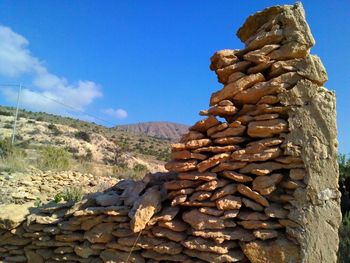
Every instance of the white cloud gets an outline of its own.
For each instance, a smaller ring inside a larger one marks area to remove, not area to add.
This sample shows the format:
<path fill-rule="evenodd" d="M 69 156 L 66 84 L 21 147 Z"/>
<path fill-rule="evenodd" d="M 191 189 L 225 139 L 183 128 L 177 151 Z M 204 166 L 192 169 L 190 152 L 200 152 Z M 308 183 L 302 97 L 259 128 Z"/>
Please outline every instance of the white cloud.
<path fill-rule="evenodd" d="M 127 118 L 128 114 L 124 109 L 115 109 L 110 108 L 102 110 L 103 113 L 107 115 L 111 116 L 117 119 L 122 119 Z"/>
<path fill-rule="evenodd" d="M 99 85 L 92 81 L 82 80 L 72 83 L 63 78 L 49 72 L 42 62 L 37 57 L 33 56 L 28 48 L 29 42 L 26 38 L 15 32 L 8 27 L 0 25 L 0 75 L 11 78 L 17 78 L 26 75 L 32 79 L 33 90 L 24 89 L 21 98 L 21 106 L 27 108 L 34 110 L 48 111 L 54 113 L 66 113 L 70 110 L 51 100 L 43 98 L 41 95 L 51 98 L 65 104 L 70 105 L 82 111 L 97 98 L 102 96 Z M 17 97 L 17 90 L 8 88 L 2 91 L 6 99 L 11 102 L 15 102 Z"/>

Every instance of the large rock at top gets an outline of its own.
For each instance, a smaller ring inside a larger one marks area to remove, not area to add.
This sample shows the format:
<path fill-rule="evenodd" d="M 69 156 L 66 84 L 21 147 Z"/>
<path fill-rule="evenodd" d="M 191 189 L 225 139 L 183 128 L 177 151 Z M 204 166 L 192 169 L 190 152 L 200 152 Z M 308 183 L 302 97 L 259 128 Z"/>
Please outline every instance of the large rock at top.
<path fill-rule="evenodd" d="M 299 247 L 292 242 L 285 238 L 281 237 L 277 239 L 272 241 L 265 241 L 257 240 L 247 243 L 241 243 L 241 247 L 244 253 L 247 257 L 252 263 L 263 263 L 272 262 L 271 260 L 272 258 L 274 263 L 293 263 L 302 262 L 299 252 Z"/>
<path fill-rule="evenodd" d="M 33 206 L 33 204 L 31 203 L 26 203 L 21 205 L 15 204 L 6 204 L 0 205 L 0 229 L 9 230 L 13 229 L 20 225 L 26 218 L 26 216 L 30 213 L 29 208 Z"/>
<path fill-rule="evenodd" d="M 148 189 L 135 203 L 132 209 L 129 214 L 131 219 L 130 223 L 130 227 L 133 232 L 139 232 L 145 228 L 147 224 L 153 216 L 153 215 L 159 211 L 161 200 L 161 195 L 159 187 L 155 186 Z"/>
<path fill-rule="evenodd" d="M 238 31 L 237 36 L 245 43 L 248 50 L 258 49 L 266 45 L 274 44 L 278 44 L 282 45 L 279 49 L 275 50 L 269 55 L 271 59 L 281 60 L 299 57 L 303 57 L 308 53 L 310 48 L 316 43 L 312 35 L 309 27 L 305 19 L 305 13 L 301 2 L 294 5 L 287 5 L 270 7 L 249 17 Z"/>

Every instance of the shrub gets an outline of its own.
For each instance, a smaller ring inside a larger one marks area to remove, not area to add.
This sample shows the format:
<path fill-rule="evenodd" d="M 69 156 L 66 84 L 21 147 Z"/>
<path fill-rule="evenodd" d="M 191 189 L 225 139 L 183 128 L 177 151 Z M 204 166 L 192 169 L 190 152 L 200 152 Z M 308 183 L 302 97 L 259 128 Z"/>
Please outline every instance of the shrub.
<path fill-rule="evenodd" d="M 55 136 L 61 135 L 62 133 L 58 128 L 57 126 L 51 123 L 51 124 L 48 125 L 48 129 L 52 131 Z"/>
<path fill-rule="evenodd" d="M 83 131 L 79 131 L 74 134 L 75 138 L 80 139 L 81 139 L 87 142 L 91 142 L 91 140 L 90 135 L 86 132 Z"/>
<path fill-rule="evenodd" d="M 81 201 L 83 196 L 83 192 L 81 188 L 75 187 L 72 187 L 65 189 L 64 192 L 56 194 L 54 198 L 54 200 L 57 204 L 58 203 L 62 201 L 72 201 L 76 202 Z"/>
<path fill-rule="evenodd" d="M 8 129 L 13 129 L 13 125 L 9 124 L 11 123 L 6 123 L 3 127 L 3 128 Z"/>
<path fill-rule="evenodd" d="M 0 110 L 0 115 L 5 116 L 11 116 L 14 114 L 8 111 Z"/>
<path fill-rule="evenodd" d="M 339 230 L 339 236 L 340 240 L 338 254 L 338 263 L 346 263 L 350 262 L 350 213 L 347 213 L 343 218 L 342 224 Z"/>
<path fill-rule="evenodd" d="M 41 153 L 38 162 L 38 166 L 43 170 L 68 170 L 70 167 L 70 154 L 65 149 L 48 146 L 48 147 L 44 148 Z"/>
<path fill-rule="evenodd" d="M 133 170 L 136 172 L 143 172 L 148 171 L 147 167 L 145 165 L 141 164 L 136 164 L 133 166 Z"/>
<path fill-rule="evenodd" d="M 16 150 L 14 145 L 12 145 L 10 138 L 6 138 L 2 140 L 0 140 L 0 157 L 6 157 L 14 154 Z"/>

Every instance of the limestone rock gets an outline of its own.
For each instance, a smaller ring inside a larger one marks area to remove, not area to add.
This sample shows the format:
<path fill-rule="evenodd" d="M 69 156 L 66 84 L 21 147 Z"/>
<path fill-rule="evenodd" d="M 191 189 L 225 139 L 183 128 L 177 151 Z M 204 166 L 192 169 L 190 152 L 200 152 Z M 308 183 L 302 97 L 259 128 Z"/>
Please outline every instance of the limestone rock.
<path fill-rule="evenodd" d="M 301 262 L 300 252 L 298 246 L 282 237 L 275 240 L 267 241 L 258 241 L 258 240 L 247 243 L 241 243 L 241 247 L 244 253 L 252 263 L 261 263 L 268 262 L 272 259 L 277 263 L 290 263 Z"/>
<path fill-rule="evenodd" d="M 218 103 L 223 100 L 232 98 L 238 93 L 252 86 L 256 83 L 261 82 L 265 80 L 264 76 L 260 73 L 256 73 L 258 74 L 254 74 L 243 77 L 239 79 L 235 82 L 233 82 L 227 85 L 221 90 L 213 94 L 212 95 L 210 101 L 210 105 L 214 105 Z"/>
<path fill-rule="evenodd" d="M 274 135 L 279 134 L 288 130 L 288 125 L 286 121 L 282 119 L 273 119 L 275 120 L 260 121 L 256 121 L 249 123 L 247 132 L 249 136 L 254 137 L 261 137 L 259 138 L 271 137 Z"/>
<path fill-rule="evenodd" d="M 241 207 L 242 203 L 242 201 L 240 197 L 233 196 L 231 195 L 227 195 L 229 196 L 225 196 L 217 200 L 216 201 L 216 205 L 219 210 L 233 210 L 238 209 Z"/>
<path fill-rule="evenodd" d="M 244 258 L 244 254 L 239 250 L 231 250 L 229 253 L 225 254 L 220 254 L 205 252 L 197 252 L 193 250 L 185 249 L 184 253 L 192 257 L 195 257 L 203 260 L 207 262 L 217 263 L 226 262 L 236 262 L 240 261 Z"/>
<path fill-rule="evenodd" d="M 222 162 L 228 159 L 229 159 L 230 155 L 229 153 L 221 153 L 201 162 L 197 165 L 199 173 L 200 172 L 204 172 L 210 168 L 217 165 Z"/>
<path fill-rule="evenodd" d="M 193 126 L 189 128 L 191 131 L 204 132 L 205 132 L 210 128 L 214 126 L 219 124 L 220 122 L 213 116 L 209 116 L 209 117 L 200 121 L 199 121 Z"/>
<path fill-rule="evenodd" d="M 224 221 L 221 219 L 217 217 L 211 216 L 201 213 L 197 209 L 193 209 L 193 210 L 184 213 L 182 217 L 185 222 L 191 225 L 192 228 L 200 230 L 209 229 L 223 229 L 225 228 Z"/>
<path fill-rule="evenodd" d="M 21 224 L 26 218 L 26 217 L 29 213 L 29 208 L 32 207 L 32 203 L 27 203 L 22 205 L 12 204 L 4 204 L 0 205 L 0 229 L 9 230 L 15 228 Z"/>
<path fill-rule="evenodd" d="M 161 200 L 161 196 L 158 187 L 152 187 L 147 190 L 141 197 L 139 201 L 135 203 L 132 209 L 132 213 L 131 214 L 129 213 L 130 218 L 131 216 L 130 227 L 133 232 L 138 232 L 144 229 L 154 214 L 158 211 L 160 204 Z"/>

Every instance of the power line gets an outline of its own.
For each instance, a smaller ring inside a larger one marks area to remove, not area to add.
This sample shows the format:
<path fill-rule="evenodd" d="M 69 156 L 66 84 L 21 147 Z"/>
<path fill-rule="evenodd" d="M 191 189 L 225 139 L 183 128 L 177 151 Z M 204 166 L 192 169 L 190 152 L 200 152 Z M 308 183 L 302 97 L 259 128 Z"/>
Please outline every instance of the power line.
<path fill-rule="evenodd" d="M 36 95 L 38 95 L 46 99 L 54 102 L 60 105 L 70 109 L 84 114 L 95 119 L 109 124 L 115 126 L 115 123 L 108 121 L 97 116 L 87 112 L 83 110 L 67 104 L 62 102 L 58 100 L 42 94 L 40 93 L 36 93 Z M 0 86 L 5 87 L 17 87 L 20 85 L 12 84 L 0 84 Z M 22 88 L 26 88 L 30 90 L 34 90 L 29 87 L 25 86 L 22 85 Z"/>

